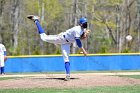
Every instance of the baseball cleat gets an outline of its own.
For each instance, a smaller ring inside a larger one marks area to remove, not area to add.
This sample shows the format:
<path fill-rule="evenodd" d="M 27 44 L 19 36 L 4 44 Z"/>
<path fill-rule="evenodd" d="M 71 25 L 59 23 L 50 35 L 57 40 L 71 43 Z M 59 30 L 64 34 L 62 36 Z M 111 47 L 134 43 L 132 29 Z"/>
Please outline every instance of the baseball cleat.
<path fill-rule="evenodd" d="M 5 75 L 5 73 L 1 73 L 0 75 L 3 75 L 1 76 Z"/>
<path fill-rule="evenodd" d="M 39 17 L 37 16 L 32 15 L 28 15 L 27 18 L 34 21 L 39 19 Z"/>
<path fill-rule="evenodd" d="M 70 80 L 70 76 L 65 76 L 67 77 L 63 80 L 65 81 L 69 81 Z"/>

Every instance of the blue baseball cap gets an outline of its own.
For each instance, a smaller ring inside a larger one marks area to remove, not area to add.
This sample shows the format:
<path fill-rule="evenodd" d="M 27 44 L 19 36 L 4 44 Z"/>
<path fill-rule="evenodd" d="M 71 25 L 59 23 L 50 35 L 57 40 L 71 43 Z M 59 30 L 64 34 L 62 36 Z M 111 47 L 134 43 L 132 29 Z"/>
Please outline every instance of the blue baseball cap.
<path fill-rule="evenodd" d="M 87 22 L 87 18 L 86 17 L 82 17 L 81 19 L 80 17 L 79 23 L 82 24 Z"/>

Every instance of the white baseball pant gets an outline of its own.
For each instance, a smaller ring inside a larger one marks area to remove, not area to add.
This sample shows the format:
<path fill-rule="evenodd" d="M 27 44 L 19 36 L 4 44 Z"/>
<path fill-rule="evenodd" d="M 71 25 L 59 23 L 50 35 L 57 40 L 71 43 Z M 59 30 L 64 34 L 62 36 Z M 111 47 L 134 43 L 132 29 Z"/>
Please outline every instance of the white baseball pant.
<path fill-rule="evenodd" d="M 55 44 L 60 44 L 61 45 L 61 49 L 64 61 L 65 62 L 69 62 L 70 46 L 71 42 L 69 42 L 64 38 L 63 34 L 53 35 L 46 35 L 45 33 L 41 33 L 43 34 L 40 34 L 40 38 L 44 41 Z"/>
<path fill-rule="evenodd" d="M 0 67 L 4 67 L 4 55 L 0 55 Z"/>

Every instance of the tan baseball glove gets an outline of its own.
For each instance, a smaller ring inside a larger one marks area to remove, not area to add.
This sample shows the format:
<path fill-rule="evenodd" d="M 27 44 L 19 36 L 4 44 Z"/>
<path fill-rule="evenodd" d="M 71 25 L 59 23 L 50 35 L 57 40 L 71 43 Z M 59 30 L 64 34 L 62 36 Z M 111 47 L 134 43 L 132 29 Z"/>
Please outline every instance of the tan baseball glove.
<path fill-rule="evenodd" d="M 82 35 L 80 37 L 81 40 L 85 39 L 89 36 L 90 30 L 88 29 L 86 29 Z"/>

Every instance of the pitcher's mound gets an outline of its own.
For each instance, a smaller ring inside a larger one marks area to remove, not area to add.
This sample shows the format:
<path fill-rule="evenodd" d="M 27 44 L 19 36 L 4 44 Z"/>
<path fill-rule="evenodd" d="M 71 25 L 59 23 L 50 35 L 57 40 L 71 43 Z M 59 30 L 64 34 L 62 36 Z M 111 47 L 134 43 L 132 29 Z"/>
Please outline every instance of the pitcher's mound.
<path fill-rule="evenodd" d="M 136 79 L 125 77 L 114 76 L 100 75 L 89 74 L 85 73 L 87 74 L 72 74 L 71 76 L 71 80 L 69 81 L 64 81 L 65 74 L 43 74 L 33 75 L 29 75 L 21 77 L 20 76 L 5 80 L 0 80 L 0 88 L 35 88 L 35 87 L 39 88 L 39 87 L 43 88 L 47 88 L 51 87 L 56 88 L 65 88 L 74 87 L 72 88 L 79 87 L 86 87 L 103 86 L 117 86 L 134 85 L 140 85 L 140 79 Z"/>

